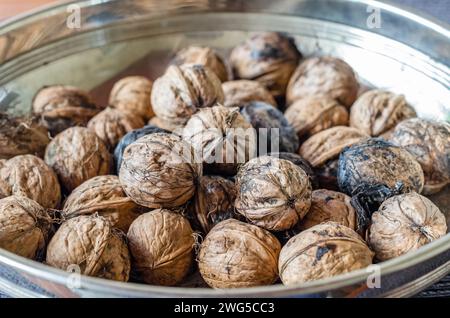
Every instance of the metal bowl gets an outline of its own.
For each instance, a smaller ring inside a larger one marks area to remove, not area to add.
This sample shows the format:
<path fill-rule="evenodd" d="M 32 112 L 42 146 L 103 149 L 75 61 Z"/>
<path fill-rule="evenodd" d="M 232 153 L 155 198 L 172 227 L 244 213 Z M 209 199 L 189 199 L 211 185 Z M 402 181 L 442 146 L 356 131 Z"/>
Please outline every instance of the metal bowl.
<path fill-rule="evenodd" d="M 448 27 L 383 2 L 363 0 L 343 1 L 288 0 L 284 1 L 260 0 L 255 1 L 217 0 L 162 1 L 140 0 L 131 1 L 85 0 L 52 6 L 4 23 L 0 27 L 0 110 L 16 114 L 30 112 L 32 95 L 43 85 L 56 84 L 73 84 L 92 91 L 99 102 L 106 103 L 108 91 L 116 79 L 126 74 L 145 74 L 153 78 L 160 75 L 172 53 L 182 47 L 192 44 L 213 46 L 224 53 L 248 36 L 251 31 L 271 30 L 286 32 L 294 36 L 302 52 L 306 55 L 330 54 L 343 58 L 356 69 L 361 81 L 368 86 L 382 87 L 405 95 L 421 116 L 450 121 L 450 51 Z M 126 297 L 186 296 L 193 297 L 226 296 L 242 297 L 285 296 L 344 296 L 355 297 L 378 296 L 410 296 L 450 273 L 450 234 L 416 251 L 377 265 L 374 272 L 364 269 L 331 278 L 289 287 L 278 285 L 244 289 L 216 290 L 201 288 L 151 286 L 134 283 L 123 283 L 88 277 L 80 277 L 12 254 L 0 249 L 0 291 L 13 296 L 57 296 L 70 297 L 85 296 Z M 450 221 L 450 188 L 432 197 Z M 376 274 L 381 274 L 380 284 L 373 284 Z"/>

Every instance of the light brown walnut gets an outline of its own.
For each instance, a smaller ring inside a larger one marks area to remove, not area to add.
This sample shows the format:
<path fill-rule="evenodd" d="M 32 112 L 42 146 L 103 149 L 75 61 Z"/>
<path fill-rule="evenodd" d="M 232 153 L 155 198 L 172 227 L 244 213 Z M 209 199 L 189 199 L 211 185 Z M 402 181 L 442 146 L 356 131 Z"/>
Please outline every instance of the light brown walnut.
<path fill-rule="evenodd" d="M 225 99 L 224 102 L 224 106 L 231 107 L 242 107 L 246 104 L 250 102 L 257 101 L 264 102 L 273 106 L 277 108 L 277 103 L 271 94 L 260 82 L 251 80 L 235 80 L 222 83 L 222 88 L 224 92 Z"/>

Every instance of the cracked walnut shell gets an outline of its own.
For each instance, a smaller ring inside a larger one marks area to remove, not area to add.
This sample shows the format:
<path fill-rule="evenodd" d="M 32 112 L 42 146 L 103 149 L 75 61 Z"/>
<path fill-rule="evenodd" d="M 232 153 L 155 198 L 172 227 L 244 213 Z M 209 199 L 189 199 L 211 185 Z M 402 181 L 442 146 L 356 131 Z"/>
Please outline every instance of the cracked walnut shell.
<path fill-rule="evenodd" d="M 346 62 L 338 58 L 326 56 L 324 57 L 314 57 L 306 59 L 299 65 L 290 79 L 286 94 L 287 103 L 290 104 L 299 99 L 312 96 L 326 96 L 335 99 L 341 104 L 349 108 L 357 98 L 359 87 L 354 71 Z"/>
<path fill-rule="evenodd" d="M 394 196 L 386 200 L 372 216 L 372 223 L 369 230 L 368 239 L 369 244 L 376 254 L 376 258 L 381 261 L 384 261 L 404 254 L 416 250 L 422 246 L 445 235 L 447 230 L 446 219 L 437 206 L 425 197 L 413 192 L 410 193 Z"/>
<path fill-rule="evenodd" d="M 73 191 L 67 198 L 64 204 L 61 214 L 63 218 L 67 219 L 83 215 L 88 215 L 97 214 L 105 218 L 110 222 L 112 226 L 126 232 L 131 224 L 145 209 L 131 200 L 124 192 L 117 176 L 111 175 L 98 176 L 88 180 L 73 190 Z"/>
<path fill-rule="evenodd" d="M 349 228 L 334 222 L 327 222 L 312 227 L 291 238 L 281 250 L 279 260 L 279 269 L 280 277 L 284 285 L 294 285 L 347 273 L 356 270 L 364 268 L 372 264 L 373 253 L 362 239 L 356 232 Z"/>
<path fill-rule="evenodd" d="M 191 267 L 193 259 L 193 248 L 195 243 L 194 234 L 187 219 L 180 214 L 164 209 L 157 209 L 139 216 L 131 225 L 127 234 L 129 246 L 133 261 L 133 266 L 142 280 L 149 284 L 171 286 L 180 283 L 187 275 Z"/>
<path fill-rule="evenodd" d="M 249 102 L 258 101 L 266 103 L 272 105 L 273 107 L 277 107 L 277 103 L 271 94 L 262 84 L 257 81 L 249 80 L 235 80 L 222 83 L 222 87 L 224 94 L 225 98 L 224 102 L 224 106 L 231 107 L 241 107 Z"/>
<path fill-rule="evenodd" d="M 19 195 L 27 197 L 35 201 L 44 208 L 57 209 L 61 198 L 61 191 L 57 176 L 53 170 L 41 159 L 32 155 L 20 155 L 4 162 L 3 167 L 0 167 L 0 182 L 4 184 L 3 190 L 0 190 L 5 196 L 12 195 Z"/>
<path fill-rule="evenodd" d="M 47 249 L 46 263 L 51 266 L 67 271 L 73 269 L 73 266 L 78 266 L 82 274 L 92 276 L 120 281 L 128 281 L 130 269 L 130 258 L 127 246 L 121 234 L 115 231 L 110 224 L 108 220 L 98 216 L 90 215 L 92 216 L 79 216 L 68 220 L 62 224 L 53 237 L 50 242 Z"/>
<path fill-rule="evenodd" d="M 311 185 L 308 177 L 304 171 L 293 163 L 289 161 L 269 156 L 263 156 L 252 159 L 240 168 L 236 178 L 236 185 L 238 193 L 235 205 L 237 211 L 248 219 L 251 223 L 272 231 L 280 231 L 288 229 L 292 227 L 305 216 L 309 209 L 311 204 Z"/>
<path fill-rule="evenodd" d="M 95 133 L 84 127 L 72 127 L 59 134 L 51 141 L 47 147 L 45 157 L 45 161 L 57 174 L 62 187 L 69 193 L 74 189 L 85 181 L 96 176 L 109 174 L 112 166 L 112 158 L 103 142 Z"/>
<path fill-rule="evenodd" d="M 256 226 L 233 219 L 228 219 L 217 224 L 208 234 L 202 243 L 198 257 L 198 264 L 201 275 L 208 285 L 214 288 L 232 288 L 247 287 L 269 285 L 274 283 L 278 277 L 277 267 L 278 257 L 281 247 L 279 241 L 269 232 Z"/>
<path fill-rule="evenodd" d="M 416 113 L 412 107 L 408 105 L 403 95 L 399 95 L 386 91 L 376 89 L 368 91 L 361 95 L 355 102 L 351 108 L 350 115 L 350 125 L 371 136 L 379 136 L 394 128 L 400 122 L 409 118 L 416 117 Z"/>

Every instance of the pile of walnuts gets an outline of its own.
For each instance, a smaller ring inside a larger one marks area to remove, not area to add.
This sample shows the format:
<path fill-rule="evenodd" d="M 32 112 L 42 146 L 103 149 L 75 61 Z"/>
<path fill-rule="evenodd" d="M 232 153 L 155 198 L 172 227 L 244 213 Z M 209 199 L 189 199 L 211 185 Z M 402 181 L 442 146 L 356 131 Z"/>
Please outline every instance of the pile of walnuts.
<path fill-rule="evenodd" d="M 293 39 L 279 32 L 256 33 L 234 48 L 227 60 L 212 48 L 192 46 L 177 52 L 164 73 L 153 81 L 143 76 L 131 76 L 120 79 L 112 88 L 108 105 L 99 105 L 89 93 L 75 87 L 63 85 L 47 86 L 38 91 L 33 101 L 31 116 L 16 118 L 0 113 L 0 247 L 17 254 L 65 270 L 73 270 L 75 265 L 85 275 L 121 281 L 131 281 L 155 285 L 184 286 L 195 276 L 201 276 L 202 285 L 214 288 L 231 288 L 269 285 L 280 281 L 286 285 L 294 285 L 346 273 L 411 252 L 447 233 L 446 217 L 425 195 L 440 191 L 450 184 L 450 127 L 448 123 L 418 118 L 404 96 L 381 90 L 370 90 L 359 96 L 359 81 L 351 66 L 337 57 L 323 56 L 304 58 Z"/>

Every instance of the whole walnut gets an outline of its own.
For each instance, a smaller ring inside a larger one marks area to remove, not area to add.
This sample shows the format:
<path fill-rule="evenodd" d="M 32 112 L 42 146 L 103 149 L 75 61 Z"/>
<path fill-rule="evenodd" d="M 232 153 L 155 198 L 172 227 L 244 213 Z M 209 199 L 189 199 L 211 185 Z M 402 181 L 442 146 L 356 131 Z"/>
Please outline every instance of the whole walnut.
<path fill-rule="evenodd" d="M 57 176 L 53 170 L 41 159 L 33 155 L 20 155 L 6 161 L 0 169 L 0 179 L 4 186 L 2 191 L 4 196 L 15 195 L 19 195 L 27 197 L 35 201 L 43 207 L 54 209 L 58 207 L 61 197 L 61 191 Z"/>
<path fill-rule="evenodd" d="M 406 120 L 398 124 L 395 129 L 391 138 L 391 142 L 409 151 L 420 164 L 424 172 L 425 178 L 425 183 L 423 193 L 427 195 L 438 192 L 450 182 L 450 124 L 445 122 L 438 122 L 430 120 L 416 118 Z"/>
<path fill-rule="evenodd" d="M 208 285 L 214 288 L 233 288 L 259 286 L 273 284 L 278 278 L 277 266 L 278 258 L 281 246 L 277 239 L 269 232 L 259 227 L 233 219 L 228 219 L 217 224 L 208 234 L 201 245 L 201 247 L 198 257 L 198 264 L 201 275 Z"/>
<path fill-rule="evenodd" d="M 369 137 L 369 136 L 352 127 L 341 126 L 337 126 L 322 131 L 313 135 L 303 143 L 299 150 L 299 154 L 311 164 L 319 180 L 320 187 L 334 190 L 338 190 L 337 181 L 337 168 L 339 155 L 344 148 L 358 142 L 363 139 Z"/>
<path fill-rule="evenodd" d="M 223 92 L 219 78 L 207 67 L 196 64 L 185 64 L 180 66 L 171 65 L 167 69 L 163 76 L 159 77 L 154 83 L 151 96 L 151 102 L 155 113 L 161 120 L 166 121 L 175 126 L 181 126 L 185 124 L 193 114 L 197 112 L 200 108 L 209 107 L 217 103 L 222 103 L 224 100 Z"/>
<path fill-rule="evenodd" d="M 154 114 L 150 100 L 153 82 L 142 76 L 128 76 L 121 79 L 115 83 L 110 93 L 109 100 L 109 105 L 119 110 L 129 112 L 141 117 L 144 120 L 148 120 L 155 115 Z"/>
<path fill-rule="evenodd" d="M 256 154 L 256 134 L 251 124 L 247 122 L 243 116 L 239 113 L 239 108 L 235 107 L 215 106 L 214 107 L 202 109 L 188 121 L 183 131 L 183 138 L 192 145 L 198 157 L 202 159 L 207 172 L 215 174 L 235 174 L 237 169 L 238 164 L 244 163 Z"/>
<path fill-rule="evenodd" d="M 32 107 L 33 113 L 41 116 L 42 120 L 53 136 L 72 126 L 85 126 L 90 119 L 103 109 L 94 103 L 90 95 L 86 92 L 76 87 L 61 85 L 47 86 L 39 90 L 34 97 L 32 103 Z"/>
<path fill-rule="evenodd" d="M 78 266 L 82 274 L 92 276 L 120 281 L 128 281 L 130 270 L 130 258 L 127 246 L 123 238 L 120 233 L 114 230 L 109 221 L 102 217 L 93 215 L 83 215 L 68 220 L 61 225 L 49 243 L 47 248 L 46 263 L 51 266 L 65 270 L 70 270 L 72 266 Z"/>
<path fill-rule="evenodd" d="M 40 122 L 36 117 L 18 117 L 14 118 L 0 112 L 0 159 L 9 159 L 18 155 L 30 154 L 43 157 L 47 145 L 50 141 L 48 130 Z"/>
<path fill-rule="evenodd" d="M 368 247 L 362 238 L 356 232 L 349 228 L 334 222 L 327 222 L 312 227 L 291 238 L 281 250 L 279 260 L 279 269 L 280 277 L 284 285 L 294 285 L 347 273 L 356 270 L 364 268 L 372 264 L 372 259 L 374 254 Z"/>
<path fill-rule="evenodd" d="M 270 156 L 262 156 L 251 160 L 241 167 L 236 177 L 237 197 L 235 204 L 236 210 L 254 224 L 269 230 L 280 231 L 288 229 L 292 227 L 305 216 L 309 209 L 311 204 L 311 185 L 308 177 L 303 170 L 291 162 L 286 160 L 280 159 Z"/>
<path fill-rule="evenodd" d="M 287 103 L 290 104 L 297 100 L 311 96 L 326 96 L 335 99 L 341 104 L 349 108 L 357 98 L 359 85 L 353 70 L 346 62 L 338 58 L 327 56 L 322 57 L 314 57 L 306 59 L 299 65 L 290 79 L 286 94 Z"/>
<path fill-rule="evenodd" d="M 214 225 L 226 219 L 238 217 L 234 210 L 234 202 L 236 198 L 236 188 L 234 182 L 231 181 L 219 176 L 204 176 L 199 179 L 199 182 L 193 200 L 189 207 L 189 211 L 193 220 L 193 224 L 197 225 L 200 230 L 205 233 L 208 233 Z"/>
<path fill-rule="evenodd" d="M 141 213 L 145 212 L 146 209 L 138 205 L 128 198 L 123 190 L 118 177 L 113 175 L 106 175 L 104 176 L 98 176 L 88 180 L 73 190 L 73 191 L 67 198 L 61 213 L 64 219 L 68 219 L 82 215 L 88 215 L 97 214 L 105 218 L 110 222 L 112 226 L 126 232 L 131 224 Z"/>
<path fill-rule="evenodd" d="M 224 82 L 228 80 L 228 71 L 223 59 L 219 55 L 216 51 L 208 47 L 189 46 L 177 52 L 175 56 L 171 62 L 176 65 L 189 64 L 199 64 L 207 67 L 217 75 L 221 82 Z"/>
<path fill-rule="evenodd" d="M 45 161 L 57 174 L 62 187 L 68 192 L 70 192 L 85 181 L 96 176 L 109 174 L 112 164 L 112 158 L 103 142 L 95 133 L 84 127 L 72 127 L 59 134 L 51 141 L 47 147 L 45 155 Z"/>
<path fill-rule="evenodd" d="M 122 137 L 127 133 L 135 129 L 143 127 L 146 123 L 136 114 L 113 108 L 107 108 L 96 115 L 88 122 L 87 127 L 97 134 L 103 141 L 109 150 L 113 150 Z"/>
<path fill-rule="evenodd" d="M 285 152 L 272 152 L 267 155 L 272 156 L 282 159 L 287 160 L 293 163 L 297 166 L 301 168 L 307 175 L 309 179 L 313 189 L 315 189 L 319 187 L 318 180 L 309 162 L 299 155 L 295 153 Z"/>
<path fill-rule="evenodd" d="M 156 126 L 157 127 L 166 131 L 176 134 L 184 128 L 185 123 L 176 123 L 162 119 L 157 116 L 154 116 L 149 120 L 148 125 Z"/>
<path fill-rule="evenodd" d="M 272 105 L 273 107 L 277 107 L 277 103 L 271 94 L 260 82 L 251 80 L 235 80 L 222 83 L 222 87 L 224 94 L 225 99 L 223 105 L 229 107 L 241 107 L 249 102 L 258 101 L 266 103 Z"/>
<path fill-rule="evenodd" d="M 243 79 L 256 80 L 265 86 L 271 93 L 275 97 L 279 97 L 285 94 L 288 82 L 291 75 L 294 71 L 301 56 L 296 46 L 294 39 L 277 32 L 256 33 L 243 43 L 235 47 L 230 54 L 230 62 L 234 75 L 238 79 Z"/>
<path fill-rule="evenodd" d="M 132 200 L 141 205 L 152 208 L 158 208 L 163 207 L 168 208 L 177 207 L 183 205 L 194 195 L 195 187 L 197 180 L 202 175 L 202 165 L 192 157 L 193 152 L 192 147 L 176 135 L 164 133 L 154 133 L 140 138 L 126 148 L 123 155 L 123 159 L 119 173 L 119 178 L 125 192 Z"/>
<path fill-rule="evenodd" d="M 114 151 L 114 157 L 116 165 L 116 169 L 117 173 L 120 169 L 120 166 L 122 161 L 123 153 L 126 147 L 130 144 L 134 142 L 138 139 L 146 135 L 154 133 L 171 133 L 164 129 L 152 125 L 148 125 L 141 128 L 133 130 L 127 133 L 121 138 Z"/>
<path fill-rule="evenodd" d="M 297 151 L 299 147 L 299 140 L 294 129 L 287 120 L 281 111 L 268 104 L 257 101 L 246 104 L 240 111 L 244 118 L 257 130 L 258 136 L 259 155 L 264 155 L 271 151 L 291 152 L 292 153 Z"/>
<path fill-rule="evenodd" d="M 38 203 L 26 197 L 13 195 L 0 200 L 0 247 L 13 253 L 27 258 L 40 260 L 44 254 L 47 240 L 52 229 L 52 219 L 45 209 L 41 207 Z"/>
<path fill-rule="evenodd" d="M 387 132 L 395 127 L 397 123 L 409 118 L 416 117 L 416 113 L 412 107 L 408 105 L 403 95 L 397 95 L 387 91 L 375 89 L 366 92 L 358 98 L 351 108 L 350 115 L 350 126 L 354 127 L 367 134 L 373 136 L 379 136 Z"/>
<path fill-rule="evenodd" d="M 300 139 L 303 140 L 321 131 L 337 126 L 344 126 L 348 125 L 349 115 L 346 107 L 340 104 L 335 100 L 329 97 L 324 96 L 320 97 L 316 97 L 312 96 L 297 100 L 285 110 L 285 116 L 287 120 L 294 128 Z"/>
<path fill-rule="evenodd" d="M 186 277 L 191 267 L 193 259 L 193 250 L 195 242 L 194 235 L 188 220 L 181 215 L 166 209 L 157 209 L 141 215 L 132 223 L 127 234 L 129 246 L 133 261 L 133 267 L 137 272 L 142 280 L 149 284 L 170 286 L 178 284 Z"/>
<path fill-rule="evenodd" d="M 0 179 L 0 199 L 1 199 L 10 195 L 10 184 L 1 178 Z M 0 171 L 4 166 L 7 160 L 3 159 L 0 159 Z"/>
<path fill-rule="evenodd" d="M 376 254 L 376 258 L 381 261 L 387 260 L 418 249 L 422 246 L 445 235 L 447 230 L 446 219 L 444 214 L 429 199 L 414 192 L 410 193 L 394 196 L 386 200 L 372 216 L 372 223 L 370 227 L 368 238 L 369 244 Z"/>

